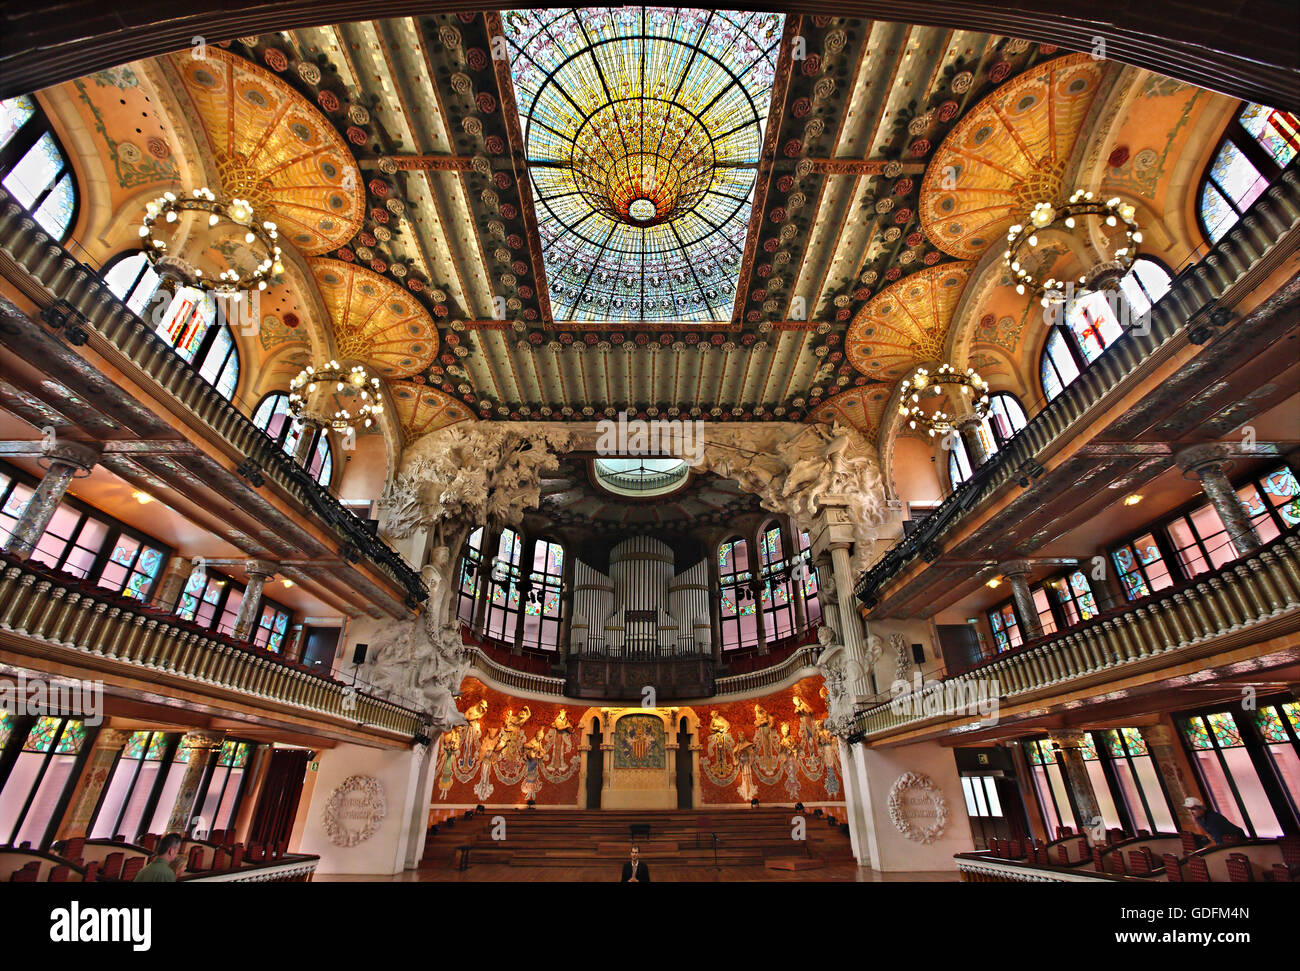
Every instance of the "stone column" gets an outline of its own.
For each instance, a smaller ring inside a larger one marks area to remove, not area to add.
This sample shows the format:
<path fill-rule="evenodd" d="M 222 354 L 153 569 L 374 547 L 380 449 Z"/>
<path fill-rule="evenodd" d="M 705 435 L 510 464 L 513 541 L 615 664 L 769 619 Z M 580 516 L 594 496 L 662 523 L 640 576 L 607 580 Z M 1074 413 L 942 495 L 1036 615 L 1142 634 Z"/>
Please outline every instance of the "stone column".
<path fill-rule="evenodd" d="M 1225 448 L 1216 442 L 1188 447 L 1175 455 L 1175 461 L 1179 466 L 1199 479 L 1204 493 L 1213 505 L 1227 530 L 1231 542 L 1238 553 L 1244 557 L 1260 549 L 1262 543 L 1251 522 L 1251 516 L 1228 479 L 1227 471 L 1231 464 L 1227 459 Z"/>
<path fill-rule="evenodd" d="M 68 441 L 57 440 L 44 447 L 43 456 L 49 463 L 48 470 L 33 493 L 4 546 L 4 551 L 22 560 L 29 558 L 66 493 L 68 485 L 78 472 L 88 473 L 98 462 L 100 455 L 98 446 Z"/>
<path fill-rule="evenodd" d="M 562 580 L 561 610 L 562 614 L 561 619 L 558 649 L 560 661 L 564 661 L 568 655 L 572 629 L 576 556 L 572 554 L 577 544 L 571 544 L 565 551 Z"/>
<path fill-rule="evenodd" d="M 1165 786 L 1179 829 L 1185 831 L 1195 831 L 1196 825 L 1184 803 L 1189 796 L 1198 795 L 1198 787 L 1188 785 L 1182 767 L 1182 760 L 1185 756 L 1172 728 L 1164 724 L 1139 727 L 1140 732 Z M 1148 799 L 1152 798 L 1152 794 L 1148 793 Z"/>
<path fill-rule="evenodd" d="M 264 583 L 275 574 L 275 565 L 259 560 L 248 560 L 245 565 L 248 580 L 236 619 L 232 636 L 237 641 L 251 640 L 260 616 Z"/>
<path fill-rule="evenodd" d="M 211 752 L 220 747 L 223 741 L 223 734 L 203 731 L 190 731 L 182 738 L 179 747 L 187 750 L 189 760 L 168 821 L 166 832 L 188 833 L 192 814 L 196 808 L 195 804 L 199 788 L 205 773 Z"/>
<path fill-rule="evenodd" d="M 190 560 L 182 556 L 173 556 L 168 562 L 158 586 L 158 591 L 153 600 L 153 608 L 168 612 L 177 612 L 181 598 L 195 567 Z"/>
<path fill-rule="evenodd" d="M 1042 636 L 1043 632 L 1038 612 L 1029 585 L 1028 578 L 1034 566 L 1027 560 L 1015 560 L 999 564 L 998 570 L 1010 585 L 1017 613 L 1023 626 L 1023 639 L 1027 642 Z"/>
<path fill-rule="evenodd" d="M 972 413 L 955 419 L 955 425 L 965 447 L 970 464 L 973 471 L 986 462 L 990 458 L 981 433 L 983 421 L 976 415 Z"/>
<path fill-rule="evenodd" d="M 1080 750 L 1085 736 L 1082 731 L 1062 730 L 1049 732 L 1049 738 L 1054 747 L 1059 746 L 1061 763 L 1067 784 L 1072 795 L 1074 805 L 1086 831 L 1097 825 L 1102 817 L 1097 799 Z"/>
<path fill-rule="evenodd" d="M 850 698 L 865 697 L 871 693 L 867 676 L 869 668 L 863 627 L 855 607 L 853 566 L 850 553 L 855 533 L 844 496 L 824 495 L 821 499 L 823 510 L 814 528 L 813 549 L 819 559 L 829 552 L 831 577 L 835 595 L 834 607 L 823 601 L 823 611 L 845 649 L 849 662 L 850 680 L 847 686 Z"/>
<path fill-rule="evenodd" d="M 316 432 L 321 430 L 323 426 L 318 422 L 307 418 L 303 423 L 302 432 L 295 446 L 294 459 L 300 466 L 306 468 L 310 462 L 312 453 L 312 447 L 316 437 Z"/>
<path fill-rule="evenodd" d="M 113 768 L 115 760 L 129 739 L 130 733 L 103 727 L 97 734 L 91 751 L 87 759 L 69 807 L 56 834 L 58 840 L 88 835 L 94 813 Z"/>

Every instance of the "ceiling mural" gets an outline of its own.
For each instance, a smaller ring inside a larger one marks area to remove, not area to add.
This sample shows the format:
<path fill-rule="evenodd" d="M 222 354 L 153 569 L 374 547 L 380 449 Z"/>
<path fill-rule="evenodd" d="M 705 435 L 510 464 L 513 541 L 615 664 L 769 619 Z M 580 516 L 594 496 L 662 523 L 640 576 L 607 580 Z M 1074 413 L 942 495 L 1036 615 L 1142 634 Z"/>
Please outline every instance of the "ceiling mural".
<path fill-rule="evenodd" d="M 372 366 L 384 379 L 407 378 L 426 370 L 440 347 L 438 333 L 428 313 L 415 298 L 392 281 L 370 270 L 338 260 L 314 259 L 309 264 L 333 325 L 337 359 L 356 360 Z"/>
<path fill-rule="evenodd" d="M 353 159 L 340 137 L 312 105 L 275 76 L 220 47 L 208 46 L 170 55 L 206 133 L 224 194 L 248 200 L 257 210 L 273 213 L 282 236 L 306 256 L 323 253 L 351 239 L 359 229 L 364 201 Z"/>
<path fill-rule="evenodd" d="M 888 287 L 864 307 L 850 325 L 845 349 L 851 364 L 860 371 L 892 380 L 902 378 L 915 365 L 944 360 L 944 345 L 953 314 L 971 272 L 971 264 L 963 262 L 939 265 L 919 271 Z"/>
<path fill-rule="evenodd" d="M 469 418 L 583 420 L 618 414 L 748 421 L 839 421 L 877 433 L 896 382 L 918 361 L 942 359 L 960 293 L 1025 203 L 1051 191 L 1088 142 L 1090 173 L 1165 212 L 1175 165 L 1224 99 L 1132 69 L 1128 96 L 1099 105 L 1119 67 L 1016 38 L 866 19 L 664 8 L 433 13 L 248 36 L 147 61 L 148 74 L 174 86 L 185 119 L 159 119 L 199 129 L 224 184 L 274 208 L 283 240 L 306 256 L 330 318 L 337 356 L 363 360 L 388 380 L 398 418 L 410 435 Z M 1038 337 L 1026 297 L 988 289 L 1009 282 L 990 265 L 961 325 L 965 350 L 1010 375 Z M 316 298 L 286 286 L 267 291 L 258 338 L 265 360 L 316 348 Z M 145 98 L 137 65 L 80 79 L 66 90 L 93 128 L 108 125 L 116 101 Z M 166 141 L 142 123 L 137 148 L 103 147 L 124 180 L 162 178 L 176 165 Z"/>
<path fill-rule="evenodd" d="M 1085 54 L 1072 54 L 1040 64 L 986 98 L 951 131 L 928 166 L 920 197 L 921 222 L 926 235 L 948 254 L 963 259 L 977 259 L 990 247 L 1003 243 L 1008 228 L 1038 201 L 1057 199 L 1086 118 L 1099 91 L 1106 63 Z"/>

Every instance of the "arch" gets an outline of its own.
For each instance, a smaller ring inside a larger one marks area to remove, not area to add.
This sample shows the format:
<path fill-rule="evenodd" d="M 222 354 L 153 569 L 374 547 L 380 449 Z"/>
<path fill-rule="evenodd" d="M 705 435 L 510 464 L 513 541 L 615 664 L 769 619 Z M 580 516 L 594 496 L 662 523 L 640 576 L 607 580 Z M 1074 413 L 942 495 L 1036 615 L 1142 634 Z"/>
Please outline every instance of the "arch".
<path fill-rule="evenodd" d="M 1017 396 L 1007 390 L 990 393 L 989 412 L 982 422 L 979 433 L 989 456 L 993 455 L 1008 443 L 1027 423 L 1028 419 L 1025 411 Z M 947 469 L 950 487 L 954 489 L 960 484 L 970 478 L 974 470 L 965 442 L 960 435 L 946 437 L 949 443 L 946 449 L 948 453 Z"/>
<path fill-rule="evenodd" d="M 0 102 L 0 182 L 17 203 L 25 207 L 41 227 L 61 243 L 69 237 L 77 216 L 80 193 L 70 157 L 55 133 L 43 109 L 33 95 L 19 95 Z"/>
<path fill-rule="evenodd" d="M 306 427 L 302 422 L 292 420 L 289 414 L 287 393 L 283 391 L 272 391 L 264 395 L 253 410 L 252 423 L 274 441 L 287 455 L 296 458 L 299 453 L 306 457 L 305 468 L 318 483 L 327 489 L 331 488 L 335 470 L 333 447 L 328 438 L 328 429 L 318 428 L 311 431 L 312 439 L 310 443 L 300 447 L 302 434 Z"/>
<path fill-rule="evenodd" d="M 1044 402 L 1053 400 L 1131 326 L 1140 325 L 1140 320 L 1169 289 L 1173 279 L 1164 265 L 1150 257 L 1140 257 L 1118 282 L 1117 289 L 1088 292 L 1061 307 L 1061 326 L 1050 327 L 1039 358 L 1039 380 Z"/>
<path fill-rule="evenodd" d="M 1300 117 L 1288 111 L 1279 111 L 1257 103 L 1248 103 L 1236 114 L 1225 129 L 1209 164 L 1202 174 L 1196 197 L 1198 225 L 1208 241 L 1215 244 L 1226 233 L 1300 151 Z"/>

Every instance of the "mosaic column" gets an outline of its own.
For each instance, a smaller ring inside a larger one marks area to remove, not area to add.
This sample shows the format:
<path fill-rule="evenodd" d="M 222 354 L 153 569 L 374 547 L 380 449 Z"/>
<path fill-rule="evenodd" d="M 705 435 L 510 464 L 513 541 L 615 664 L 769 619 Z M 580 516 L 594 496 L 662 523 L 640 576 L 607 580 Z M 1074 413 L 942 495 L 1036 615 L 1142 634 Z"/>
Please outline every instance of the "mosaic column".
<path fill-rule="evenodd" d="M 58 440 L 46 446 L 43 451 L 43 459 L 49 462 L 48 470 L 29 500 L 4 546 L 4 551 L 22 560 L 27 559 L 32 553 L 65 495 L 70 481 L 80 472 L 88 473 L 98 462 L 101 453 L 97 446 L 74 442 Z"/>
<path fill-rule="evenodd" d="M 1204 493 L 1213 505 L 1227 530 L 1232 545 L 1240 555 L 1245 556 L 1258 551 L 1262 543 L 1251 522 L 1250 514 L 1228 479 L 1227 471 L 1231 464 L 1226 457 L 1226 450 L 1218 444 L 1210 443 L 1190 447 L 1177 453 L 1174 458 L 1178 466 L 1198 477 Z"/>
<path fill-rule="evenodd" d="M 1032 564 L 1026 560 L 1015 560 L 999 564 L 998 570 L 1010 585 L 1015 606 L 1021 622 L 1024 626 L 1023 635 L 1025 643 L 1042 636 L 1043 632 L 1039 614 L 1029 587 L 1028 577 L 1032 569 Z"/>
<path fill-rule="evenodd" d="M 1180 830 L 1193 831 L 1196 825 L 1184 803 L 1189 796 L 1198 794 L 1196 788 L 1187 785 L 1179 759 L 1181 748 L 1172 728 L 1162 724 L 1143 726 L 1139 730 L 1164 784 Z"/>
<path fill-rule="evenodd" d="M 188 756 L 187 766 L 168 821 L 166 832 L 188 833 L 199 787 L 202 781 L 212 751 L 221 747 L 224 738 L 221 734 L 201 731 L 190 731 L 182 738 L 177 755 L 182 748 Z"/>
<path fill-rule="evenodd" d="M 127 743 L 131 733 L 105 728 L 97 733 L 92 749 L 88 756 L 69 809 L 62 822 L 56 835 L 56 839 L 65 839 L 88 835 L 94 813 L 104 788 L 110 776 L 116 759 Z"/>
<path fill-rule="evenodd" d="M 232 636 L 237 641 L 245 641 L 250 639 L 256 627 L 261 611 L 263 587 L 266 581 L 275 575 L 274 565 L 258 560 L 251 560 L 246 563 L 245 568 L 248 580 L 236 619 Z"/>
<path fill-rule="evenodd" d="M 1049 738 L 1054 748 L 1059 748 L 1060 760 L 1073 800 L 1075 808 L 1085 828 L 1090 829 L 1099 825 L 1102 818 L 1098 802 L 1082 754 L 1084 735 L 1082 731 L 1062 730 L 1049 732 Z"/>
<path fill-rule="evenodd" d="M 972 471 L 986 462 L 990 458 L 982 433 L 982 421 L 976 414 L 969 414 L 956 419 L 955 424 L 957 430 L 965 447 Z"/>

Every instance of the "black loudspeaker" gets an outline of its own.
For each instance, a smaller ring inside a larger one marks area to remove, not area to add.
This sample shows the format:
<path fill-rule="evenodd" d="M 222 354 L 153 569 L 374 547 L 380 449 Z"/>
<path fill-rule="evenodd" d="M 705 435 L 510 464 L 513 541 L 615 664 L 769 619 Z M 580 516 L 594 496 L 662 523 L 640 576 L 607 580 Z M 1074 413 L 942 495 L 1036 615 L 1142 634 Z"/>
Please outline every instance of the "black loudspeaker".
<path fill-rule="evenodd" d="M 922 664 L 925 662 L 925 654 L 923 644 L 912 644 L 911 647 L 915 663 Z"/>
<path fill-rule="evenodd" d="M 368 644 L 363 643 L 359 643 L 354 646 L 352 662 L 354 666 L 358 666 L 364 663 Z"/>

